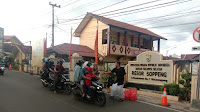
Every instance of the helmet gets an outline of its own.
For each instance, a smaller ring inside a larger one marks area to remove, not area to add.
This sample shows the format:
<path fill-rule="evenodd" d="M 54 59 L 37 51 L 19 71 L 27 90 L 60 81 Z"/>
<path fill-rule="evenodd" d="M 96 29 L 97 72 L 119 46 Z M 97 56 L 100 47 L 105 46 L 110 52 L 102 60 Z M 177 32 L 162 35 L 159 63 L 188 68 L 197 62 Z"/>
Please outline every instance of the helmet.
<path fill-rule="evenodd" d="M 45 62 L 45 58 L 43 56 L 42 61 Z"/>
<path fill-rule="evenodd" d="M 45 62 L 49 62 L 50 59 L 49 58 L 45 58 L 44 60 Z"/>
<path fill-rule="evenodd" d="M 49 60 L 50 64 L 52 64 L 53 66 L 54 62 L 52 59 L 51 59 Z"/>
<path fill-rule="evenodd" d="M 87 64 L 88 67 L 92 66 L 92 64 L 93 63 L 89 62 Z"/>
<path fill-rule="evenodd" d="M 76 64 L 80 66 L 82 66 L 84 62 L 83 60 L 78 60 Z"/>
<path fill-rule="evenodd" d="M 58 59 L 57 65 L 58 64 L 63 64 L 64 60 L 63 62 L 63 59 Z"/>
<path fill-rule="evenodd" d="M 87 61 L 81 66 L 84 68 L 90 67 L 92 64 L 92 63 Z"/>

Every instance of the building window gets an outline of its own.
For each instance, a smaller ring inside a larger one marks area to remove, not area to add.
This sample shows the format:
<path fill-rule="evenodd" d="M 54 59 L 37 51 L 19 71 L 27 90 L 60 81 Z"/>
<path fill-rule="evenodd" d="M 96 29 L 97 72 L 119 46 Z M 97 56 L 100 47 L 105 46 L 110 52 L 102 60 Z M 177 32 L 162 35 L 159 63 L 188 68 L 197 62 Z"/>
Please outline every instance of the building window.
<path fill-rule="evenodd" d="M 116 46 L 117 42 L 117 37 L 113 36 L 111 36 L 110 44 L 111 42 L 111 44 L 115 44 Z"/>
<path fill-rule="evenodd" d="M 104 29 L 102 32 L 102 44 L 107 44 L 107 29 Z"/>

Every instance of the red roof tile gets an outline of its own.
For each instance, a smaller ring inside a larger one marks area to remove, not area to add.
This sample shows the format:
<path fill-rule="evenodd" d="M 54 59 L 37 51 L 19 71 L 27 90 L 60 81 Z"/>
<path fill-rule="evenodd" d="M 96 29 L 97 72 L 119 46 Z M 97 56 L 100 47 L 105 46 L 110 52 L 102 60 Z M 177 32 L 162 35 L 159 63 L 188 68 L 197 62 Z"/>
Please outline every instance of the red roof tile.
<path fill-rule="evenodd" d="M 94 50 L 93 50 L 90 48 L 86 46 L 80 45 L 72 44 L 71 51 L 72 55 L 73 53 L 77 53 L 81 56 L 94 57 Z M 69 52 L 70 44 L 66 43 L 58 45 L 48 48 L 47 51 L 47 52 L 51 50 L 52 50 L 58 53 L 59 54 L 67 54 L 68 56 Z M 100 53 L 99 56 L 101 56 Z"/>
<path fill-rule="evenodd" d="M 122 22 L 115 20 L 111 19 L 101 16 L 90 13 L 87 13 L 87 14 L 84 19 L 87 19 L 87 20 L 84 21 L 89 21 L 88 18 L 87 18 L 89 14 L 92 18 L 93 17 L 104 23 L 108 25 L 114 26 L 122 28 L 133 31 L 149 35 L 163 39 L 167 40 L 167 39 L 157 34 L 156 34 L 153 32 L 147 29 L 139 27 L 129 24 L 125 23 L 126 22 Z M 76 30 L 75 33 L 75 34 L 80 31 Z M 80 28 L 84 28 L 85 27 L 80 27 Z M 81 23 L 80 25 L 82 25 Z M 85 23 L 84 25 L 86 25 Z M 79 28 L 79 26 L 77 27 Z"/>
<path fill-rule="evenodd" d="M 199 58 L 199 56 L 198 58 L 199 54 L 182 54 L 181 57 L 182 60 L 195 60 Z"/>
<path fill-rule="evenodd" d="M 8 35 L 10 36 L 6 35 L 8 36 L 4 36 L 4 40 L 8 40 L 16 36 L 12 35 Z"/>
<path fill-rule="evenodd" d="M 167 39 L 150 31 L 147 29 L 146 29 L 139 27 L 129 24 L 125 23 L 126 22 L 122 22 L 115 20 L 111 19 L 101 16 L 100 16 L 93 14 L 90 13 L 92 16 L 100 21 L 101 21 L 106 24 L 115 26 L 131 30 L 139 32 L 153 36 L 158 37 L 162 39 L 168 40 Z"/>
<path fill-rule="evenodd" d="M 174 60 L 172 61 L 180 60 L 180 58 L 173 57 L 169 57 L 163 56 L 163 60 Z"/>

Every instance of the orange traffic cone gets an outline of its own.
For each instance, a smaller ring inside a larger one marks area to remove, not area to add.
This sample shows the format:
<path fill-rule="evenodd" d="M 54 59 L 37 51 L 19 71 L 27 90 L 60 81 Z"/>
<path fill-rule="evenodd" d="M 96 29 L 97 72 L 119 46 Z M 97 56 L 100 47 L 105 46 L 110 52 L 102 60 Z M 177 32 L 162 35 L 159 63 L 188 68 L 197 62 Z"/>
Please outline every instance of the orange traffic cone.
<path fill-rule="evenodd" d="M 22 67 L 20 66 L 19 72 L 22 72 Z"/>
<path fill-rule="evenodd" d="M 164 90 L 162 98 L 161 105 L 168 106 L 167 99 L 167 95 L 166 88 L 164 88 Z"/>
<path fill-rule="evenodd" d="M 11 64 L 10 63 L 9 70 L 12 70 Z"/>

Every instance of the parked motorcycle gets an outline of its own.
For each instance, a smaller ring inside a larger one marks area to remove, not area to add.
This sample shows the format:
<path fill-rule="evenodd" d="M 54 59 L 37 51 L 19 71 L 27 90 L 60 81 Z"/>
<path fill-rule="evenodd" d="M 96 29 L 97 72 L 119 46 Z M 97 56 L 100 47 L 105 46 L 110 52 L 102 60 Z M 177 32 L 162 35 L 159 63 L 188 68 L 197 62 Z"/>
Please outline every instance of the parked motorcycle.
<path fill-rule="evenodd" d="M 100 82 L 99 84 L 99 79 L 97 78 L 92 78 L 91 81 L 92 81 L 91 92 L 91 98 L 89 99 L 86 97 L 82 97 L 81 85 L 77 83 L 74 84 L 72 88 L 73 95 L 75 99 L 80 100 L 86 100 L 90 102 L 92 102 L 98 105 L 99 106 L 104 106 L 106 102 L 106 99 L 105 94 L 102 89 L 103 89 L 103 86 Z"/>
<path fill-rule="evenodd" d="M 0 64 L 0 74 L 3 75 L 4 75 L 5 67 L 5 65 L 4 64 Z"/>
<path fill-rule="evenodd" d="M 67 94 L 71 94 L 72 90 L 71 85 L 73 85 L 69 78 L 69 74 L 67 72 L 63 72 L 62 75 L 61 79 L 59 80 L 61 80 L 57 87 L 59 90 L 65 90 L 63 91 Z M 49 72 L 49 76 L 47 80 L 46 78 L 46 83 L 42 78 L 41 80 L 44 87 L 47 87 L 47 85 L 52 92 L 54 89 L 54 76 L 53 72 Z"/>

